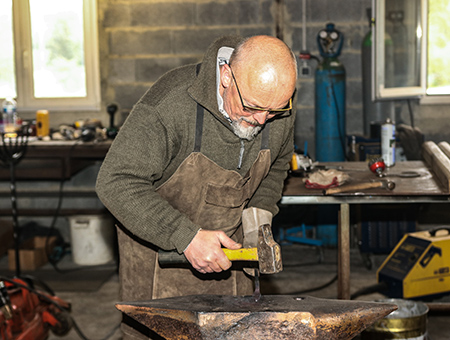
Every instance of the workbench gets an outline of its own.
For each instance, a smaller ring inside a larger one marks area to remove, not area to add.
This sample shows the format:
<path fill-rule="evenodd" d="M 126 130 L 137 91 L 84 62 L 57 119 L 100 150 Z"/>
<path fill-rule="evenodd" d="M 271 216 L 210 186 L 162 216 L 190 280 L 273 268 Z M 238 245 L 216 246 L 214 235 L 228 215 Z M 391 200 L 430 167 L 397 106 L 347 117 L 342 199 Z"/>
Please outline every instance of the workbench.
<path fill-rule="evenodd" d="M 52 140 L 48 141 L 39 140 L 35 137 L 31 137 L 28 141 L 25 154 L 14 168 L 15 179 L 18 183 L 17 194 L 21 202 L 20 211 L 20 216 L 53 216 L 55 210 L 40 201 L 58 198 L 61 194 L 68 200 L 74 201 L 75 207 L 65 207 L 60 210 L 60 215 L 94 214 L 105 213 L 105 208 L 100 208 L 95 204 L 89 207 L 77 208 L 77 200 L 82 198 L 89 202 L 98 200 L 92 183 L 95 179 L 88 178 L 88 184 L 83 183 L 71 184 L 70 180 L 86 169 L 103 161 L 111 145 L 112 140 L 84 142 L 80 140 Z M 11 174 L 9 166 L 1 163 L 0 170 L 0 182 L 9 183 Z M 11 216 L 11 209 L 9 204 L 2 204 L 0 208 L 0 216 Z M 3 185 L 0 189 L 0 198 L 9 198 L 11 194 L 8 186 Z M 59 192 L 61 181 L 69 185 L 63 192 Z M 39 206 L 36 202 L 29 203 L 31 199 L 39 200 Z M 0 148 L 5 147 L 0 142 Z M 13 147 L 15 140 L 11 140 Z M 88 202 L 82 205 L 87 206 Z"/>
<path fill-rule="evenodd" d="M 395 183 L 395 187 L 392 191 L 383 188 L 369 189 L 353 192 L 345 192 L 326 196 L 322 189 L 306 189 L 302 177 L 291 176 L 287 179 L 281 201 L 281 205 L 315 205 L 328 204 L 339 205 L 338 222 L 338 299 L 350 299 L 350 206 L 357 204 L 390 204 L 431 203 L 449 203 L 450 197 L 448 187 L 438 179 L 435 173 L 423 161 L 399 162 L 393 167 L 387 169 L 385 180 L 390 180 Z M 336 168 L 348 174 L 350 179 L 348 184 L 363 183 L 380 179 L 370 171 L 366 162 L 334 162 L 318 164 L 327 168 Z M 392 176 L 407 171 L 416 171 L 421 176 L 413 178 L 405 178 Z"/>
<path fill-rule="evenodd" d="M 15 173 L 16 180 L 60 180 L 69 179 L 79 171 L 99 160 L 103 160 L 111 144 L 111 140 L 96 142 L 83 142 L 79 140 L 69 141 L 44 141 L 31 137 L 27 144 L 25 155 L 16 166 Z M 10 176 L 10 172 L 8 167 L 0 167 L 0 180 L 9 180 Z"/>

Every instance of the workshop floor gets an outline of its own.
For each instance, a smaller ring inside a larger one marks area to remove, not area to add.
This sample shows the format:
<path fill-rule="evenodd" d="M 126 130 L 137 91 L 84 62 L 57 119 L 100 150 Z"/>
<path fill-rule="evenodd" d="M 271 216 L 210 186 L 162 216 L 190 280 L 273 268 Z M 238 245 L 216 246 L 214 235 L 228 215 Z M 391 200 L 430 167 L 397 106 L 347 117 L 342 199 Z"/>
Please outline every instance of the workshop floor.
<path fill-rule="evenodd" d="M 96 270 L 102 275 L 93 275 L 97 271 L 93 268 L 91 272 L 81 271 L 76 276 L 58 277 L 58 284 L 54 289 L 57 296 L 70 302 L 72 306 L 72 316 L 83 335 L 78 335 L 74 327 L 65 337 L 57 337 L 51 334 L 48 340 L 105 339 L 108 334 L 112 334 L 108 339 L 117 340 L 122 339 L 120 331 L 117 327 L 120 323 L 121 315 L 115 308 L 115 303 L 119 302 L 119 283 L 114 264 Z M 337 250 L 333 248 L 325 248 L 321 249 L 299 244 L 282 244 L 282 253 L 284 269 L 280 274 L 261 276 L 261 289 L 263 294 L 281 294 L 308 295 L 316 297 L 333 299 L 337 297 Z M 370 286 L 376 283 L 376 270 L 388 255 L 373 255 L 363 258 L 353 241 L 351 249 L 351 295 L 362 288 Z M 428 318 L 428 340 L 450 340 L 450 313 L 440 315 L 429 313 Z M 60 263 L 59 268 L 73 273 L 72 269 L 76 268 L 70 255 L 66 255 Z M 357 299 L 371 301 L 387 298 L 379 294 L 372 294 L 358 297 Z M 7 258 L 3 256 L 0 260 L 0 274 L 4 275 L 7 267 Z M 450 303 L 450 294 L 433 302 L 445 302 Z M 52 271 L 51 267 L 47 264 L 41 270 Z"/>
<path fill-rule="evenodd" d="M 334 280 L 337 268 L 336 262 L 337 256 L 336 249 L 325 249 L 321 252 L 308 246 L 298 245 L 283 245 L 282 250 L 284 269 L 281 273 L 271 276 L 262 276 L 262 294 L 294 294 L 333 282 L 323 289 L 302 294 L 324 298 L 337 298 L 337 284 Z M 86 339 L 104 339 L 110 332 L 114 332 L 109 339 L 116 340 L 121 339 L 120 330 L 114 330 L 121 320 L 121 314 L 115 309 L 114 304 L 119 301 L 118 295 L 119 287 L 117 274 L 113 274 L 98 290 L 87 292 L 66 291 L 56 292 L 58 296 L 72 303 L 72 316 L 84 335 Z M 376 269 L 368 270 L 358 251 L 351 250 L 351 293 L 376 283 Z M 428 319 L 428 326 L 429 340 L 450 340 L 450 314 L 438 315 L 429 314 Z M 51 335 L 48 340 L 64 339 L 69 340 L 82 339 L 73 328 L 68 335 L 62 338 Z M 362 300 L 371 300 L 383 299 L 387 297 L 377 294 L 372 294 L 358 298 Z M 381 264 L 385 256 L 374 256 L 372 259 L 375 269 Z M 450 302 L 450 297 L 447 296 L 438 301 Z"/>

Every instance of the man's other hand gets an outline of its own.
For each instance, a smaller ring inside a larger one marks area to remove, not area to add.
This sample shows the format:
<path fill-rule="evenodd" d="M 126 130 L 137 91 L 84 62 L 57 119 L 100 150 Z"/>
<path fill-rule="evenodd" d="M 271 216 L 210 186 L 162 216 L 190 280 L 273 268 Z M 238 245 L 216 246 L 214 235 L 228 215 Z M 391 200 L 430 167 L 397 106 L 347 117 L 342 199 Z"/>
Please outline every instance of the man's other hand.
<path fill-rule="evenodd" d="M 183 253 L 194 268 L 201 273 L 205 273 L 220 272 L 228 269 L 231 267 L 231 263 L 221 248 L 224 247 L 230 249 L 239 249 L 243 246 L 230 238 L 222 231 L 200 230 Z"/>

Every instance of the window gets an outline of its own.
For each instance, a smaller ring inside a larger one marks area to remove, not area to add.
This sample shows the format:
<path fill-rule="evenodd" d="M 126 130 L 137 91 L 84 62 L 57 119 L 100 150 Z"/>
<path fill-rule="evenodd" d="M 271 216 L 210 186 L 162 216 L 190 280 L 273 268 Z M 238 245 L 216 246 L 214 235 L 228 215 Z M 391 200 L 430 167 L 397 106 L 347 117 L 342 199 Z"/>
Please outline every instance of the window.
<path fill-rule="evenodd" d="M 450 60 L 448 56 L 450 52 L 450 43 L 447 33 L 450 27 L 447 19 L 450 13 L 450 3 L 446 0 L 373 0 L 373 5 L 375 16 L 375 24 L 373 28 L 374 43 L 372 54 L 374 62 L 373 77 L 373 99 L 395 99 L 420 97 L 422 103 L 436 103 L 450 102 L 450 73 L 446 71 L 450 66 Z"/>
<path fill-rule="evenodd" d="M 428 76 L 427 81 L 427 95 L 441 95 L 450 94 L 450 44 L 449 40 L 450 24 L 448 19 L 450 15 L 450 2 L 447 0 L 429 0 L 428 29 L 428 67 L 427 72 Z"/>
<path fill-rule="evenodd" d="M 100 101 L 96 1 L 82 0 L 63 1 L 57 0 L 1 0 L 0 5 L 0 22 L 2 33 L 0 40 L 2 51 L 0 58 L 0 98 L 11 96 L 17 98 L 18 110 L 25 111 L 33 111 L 39 109 L 62 110 L 97 110 L 100 106 Z"/>

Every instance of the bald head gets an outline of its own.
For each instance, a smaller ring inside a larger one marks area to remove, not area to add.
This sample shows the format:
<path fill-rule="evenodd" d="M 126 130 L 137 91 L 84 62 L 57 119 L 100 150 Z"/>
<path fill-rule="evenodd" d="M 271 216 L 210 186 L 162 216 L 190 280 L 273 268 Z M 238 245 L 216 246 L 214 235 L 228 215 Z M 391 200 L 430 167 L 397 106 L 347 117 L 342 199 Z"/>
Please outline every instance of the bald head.
<path fill-rule="evenodd" d="M 291 101 L 295 89 L 297 77 L 297 66 L 295 56 L 287 45 L 279 39 L 268 36 L 254 36 L 245 40 L 235 48 L 228 64 L 224 64 L 220 70 L 220 80 L 219 93 L 223 99 L 223 107 L 232 123 L 235 134 L 242 139 L 252 140 L 259 132 L 268 120 L 276 117 L 276 111 L 284 112 Z"/>
<path fill-rule="evenodd" d="M 237 46 L 230 60 L 230 64 L 239 80 L 239 86 L 243 87 L 242 92 L 251 94 L 261 107 L 279 108 L 280 102 L 286 102 L 292 95 L 295 89 L 297 77 L 297 65 L 295 57 L 289 47 L 282 41 L 276 38 L 269 36 L 255 36 L 246 39 L 241 44 Z"/>
<path fill-rule="evenodd" d="M 235 49 L 230 61 L 236 68 L 247 63 L 254 63 L 258 62 L 263 64 L 284 65 L 288 68 L 290 66 L 295 73 L 297 72 L 295 56 L 287 45 L 279 39 L 271 36 L 259 35 L 261 36 L 255 36 L 244 39 Z"/>

